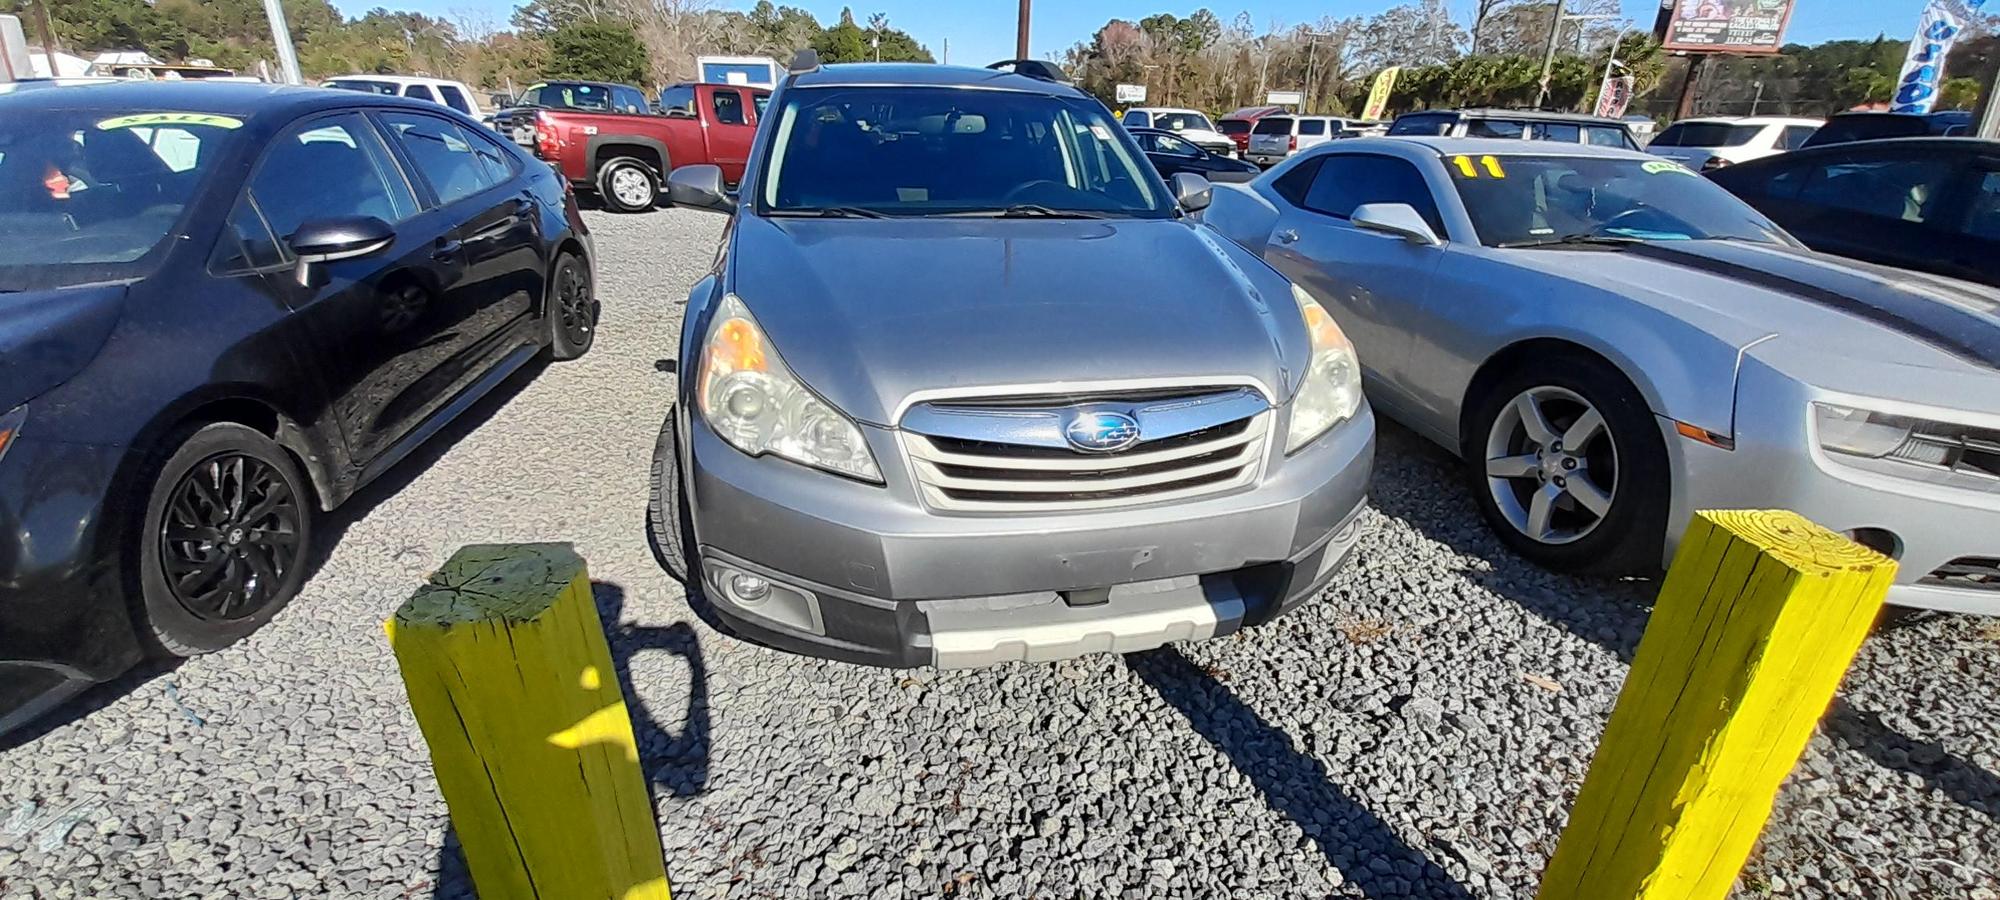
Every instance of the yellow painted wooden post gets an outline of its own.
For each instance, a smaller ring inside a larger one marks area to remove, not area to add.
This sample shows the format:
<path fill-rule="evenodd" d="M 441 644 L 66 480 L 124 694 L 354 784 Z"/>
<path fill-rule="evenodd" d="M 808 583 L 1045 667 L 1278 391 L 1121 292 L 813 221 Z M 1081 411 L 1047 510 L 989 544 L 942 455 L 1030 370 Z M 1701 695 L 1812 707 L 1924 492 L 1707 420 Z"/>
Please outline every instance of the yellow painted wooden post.
<path fill-rule="evenodd" d="M 1800 756 L 1880 608 L 1897 566 L 1893 561 L 1787 511 L 1698 512 L 1668 572 L 1608 726 L 1541 886 L 1539 900 L 1702 900 L 1726 897 L 1769 815 L 1777 790 Z"/>
<path fill-rule="evenodd" d="M 472 545 L 459 550 L 385 625 L 475 886 L 482 898 L 620 898 L 666 900 L 669 896 L 659 837 L 628 714 L 596 609 L 584 561 L 566 544 Z"/>

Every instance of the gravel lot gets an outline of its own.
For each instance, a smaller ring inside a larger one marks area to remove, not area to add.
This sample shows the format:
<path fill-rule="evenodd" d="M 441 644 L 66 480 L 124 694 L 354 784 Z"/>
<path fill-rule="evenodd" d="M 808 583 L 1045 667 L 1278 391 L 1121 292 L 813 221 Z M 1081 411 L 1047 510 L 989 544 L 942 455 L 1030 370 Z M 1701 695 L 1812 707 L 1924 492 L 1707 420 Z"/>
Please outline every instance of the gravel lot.
<path fill-rule="evenodd" d="M 228 651 L 123 678 L 0 749 L 0 897 L 456 897 L 471 893 L 379 623 L 460 543 L 573 540 L 588 561 L 634 705 L 677 896 L 1179 896 L 1531 897 L 1638 639 L 1653 587 L 1549 576 L 1498 548 L 1441 454 L 1400 429 L 1384 427 L 1369 537 L 1326 598 L 1271 626 L 1239 637 L 1145 654 L 971 672 L 881 671 L 791 657 L 722 638 L 697 620 L 651 556 L 643 530 L 647 464 L 672 379 L 659 364 L 675 342 L 680 298 L 711 260 L 720 218 L 673 210 L 634 218 L 592 213 L 607 320 L 591 356 L 531 374 L 335 519 L 324 565 L 291 607 L 260 633 Z M 1787 788 L 1739 895 L 1758 897 L 2000 897 L 2000 624 L 1930 615 L 1884 629 L 1869 641 L 1831 718 Z"/>

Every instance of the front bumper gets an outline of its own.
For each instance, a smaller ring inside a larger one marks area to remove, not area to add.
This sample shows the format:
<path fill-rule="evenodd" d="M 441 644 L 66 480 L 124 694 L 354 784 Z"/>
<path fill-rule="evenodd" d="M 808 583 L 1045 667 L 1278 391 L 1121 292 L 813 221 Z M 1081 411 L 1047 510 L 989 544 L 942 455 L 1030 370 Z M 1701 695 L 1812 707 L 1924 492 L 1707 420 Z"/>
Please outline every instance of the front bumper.
<path fill-rule="evenodd" d="M 1179 640 L 1205 639 L 1268 621 L 1316 595 L 1357 543 L 1374 450 L 1373 415 L 1365 409 L 1293 457 L 1273 457 L 1255 487 L 1192 501 L 1098 512 L 1000 516 L 939 514 L 922 507 L 890 430 L 864 428 L 889 484 L 870 486 L 772 458 L 748 458 L 718 439 L 697 416 L 683 417 L 691 504 L 707 599 L 724 626 L 757 642 L 796 652 L 871 665 L 963 667 L 1064 658 L 1090 652 L 1132 652 Z M 730 586 L 738 574 L 764 578 L 773 585 L 769 598 L 746 603 Z"/>
<path fill-rule="evenodd" d="M 1677 459 L 1668 559 L 1677 545 L 1679 532 L 1696 510 L 1715 508 L 1775 508 L 1792 510 L 1837 533 L 1870 529 L 1869 541 L 1884 543 L 1900 567 L 1887 601 L 1898 606 L 2000 616 L 2000 586 L 1943 577 L 1938 572 L 1948 564 L 1962 559 L 2000 559 L 2000 494 L 1945 487 L 1857 468 L 1821 449 L 1812 430 L 1810 404 L 1816 400 L 2000 428 L 2000 420 L 1849 396 L 1801 384 L 1748 359 L 1740 376 L 1734 450 L 1727 451 L 1678 436 L 1670 422 L 1662 426 Z"/>

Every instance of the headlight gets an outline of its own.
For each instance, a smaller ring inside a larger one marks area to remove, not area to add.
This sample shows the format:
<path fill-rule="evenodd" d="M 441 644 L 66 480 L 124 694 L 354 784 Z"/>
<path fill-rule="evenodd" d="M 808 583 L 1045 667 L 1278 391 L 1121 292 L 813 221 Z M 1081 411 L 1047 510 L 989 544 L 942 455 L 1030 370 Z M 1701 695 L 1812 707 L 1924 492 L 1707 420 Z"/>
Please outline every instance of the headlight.
<path fill-rule="evenodd" d="M 15 442 L 17 438 L 27 410 L 26 404 L 0 415 L 0 458 L 4 458 L 8 451 Z"/>
<path fill-rule="evenodd" d="M 1301 288 L 1293 284 L 1292 291 L 1311 339 L 1311 356 L 1304 382 L 1292 402 L 1286 453 L 1292 453 L 1356 413 L 1362 400 L 1358 361 L 1353 346 L 1326 310 Z"/>
<path fill-rule="evenodd" d="M 1819 443 L 1824 449 L 1850 455 L 1871 458 L 1880 458 L 1897 450 L 1909 439 L 1916 423 L 1911 418 L 1825 403 L 1815 402 L 1814 409 Z"/>
<path fill-rule="evenodd" d="M 698 376 L 697 398 L 703 419 L 724 440 L 752 457 L 766 453 L 863 480 L 882 483 L 882 476 L 857 425 L 809 391 L 787 368 L 742 301 L 732 294 L 725 296 L 708 329 Z"/>

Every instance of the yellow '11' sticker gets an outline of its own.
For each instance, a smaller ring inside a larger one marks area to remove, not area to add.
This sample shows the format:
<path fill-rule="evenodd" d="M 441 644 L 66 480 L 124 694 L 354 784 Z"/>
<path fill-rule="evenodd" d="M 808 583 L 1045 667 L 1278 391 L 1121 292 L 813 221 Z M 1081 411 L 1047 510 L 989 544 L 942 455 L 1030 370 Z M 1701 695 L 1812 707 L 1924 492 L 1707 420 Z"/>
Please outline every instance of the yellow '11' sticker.
<path fill-rule="evenodd" d="M 241 120 L 226 116 L 195 113 L 143 113 L 112 118 L 100 121 L 95 126 L 101 130 L 111 130 L 120 128 L 186 125 L 206 126 L 227 129 L 236 129 L 242 125 Z"/>
<path fill-rule="evenodd" d="M 1477 166 L 1473 157 L 1465 155 L 1453 156 L 1452 160 L 1460 175 L 1467 178 L 1477 178 L 1481 176 L 1483 167 L 1484 174 L 1495 179 L 1504 179 L 1506 174 L 1499 160 L 1494 155 L 1483 155 L 1477 158 Z"/>

